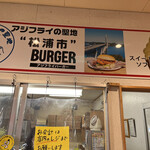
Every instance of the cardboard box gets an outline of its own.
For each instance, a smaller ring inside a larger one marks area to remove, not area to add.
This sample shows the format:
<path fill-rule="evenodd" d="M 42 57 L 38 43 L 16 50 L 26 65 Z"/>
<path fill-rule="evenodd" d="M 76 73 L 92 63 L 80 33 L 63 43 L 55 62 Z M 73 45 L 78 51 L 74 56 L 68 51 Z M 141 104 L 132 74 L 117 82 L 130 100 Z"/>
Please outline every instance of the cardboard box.
<path fill-rule="evenodd" d="M 76 121 L 75 124 L 75 129 L 81 129 L 81 121 Z"/>
<path fill-rule="evenodd" d="M 64 121 L 66 116 L 62 115 L 57 115 L 56 120 L 57 122 L 62 121 Z"/>
<path fill-rule="evenodd" d="M 56 126 L 65 126 L 64 122 L 60 121 L 59 120 L 56 124 Z"/>
<path fill-rule="evenodd" d="M 48 115 L 47 122 L 46 120 L 46 125 L 51 126 L 69 126 L 70 129 L 72 129 L 72 123 L 73 119 L 72 116 L 68 115 L 69 116 L 59 115 L 55 116 L 57 115 Z M 75 116 L 74 119 L 75 124 L 74 127 L 76 129 L 81 129 L 81 116 Z"/>
<path fill-rule="evenodd" d="M 86 138 L 85 137 L 85 133 L 86 129 L 84 128 L 82 128 L 81 131 L 81 141 L 84 142 L 85 142 Z"/>
<path fill-rule="evenodd" d="M 48 117 L 46 121 L 46 125 L 49 126 L 56 126 L 56 124 L 57 116 L 55 115 L 48 115 Z"/>
<path fill-rule="evenodd" d="M 56 122 L 57 116 L 55 115 L 48 115 L 48 121 L 51 122 Z"/>
<path fill-rule="evenodd" d="M 72 121 L 73 119 L 72 115 L 57 115 L 57 121 Z M 81 116 L 74 116 L 74 120 L 76 121 L 80 121 L 81 123 Z"/>
<path fill-rule="evenodd" d="M 65 121 L 67 121 L 71 122 L 72 120 L 72 115 L 69 115 L 65 117 Z"/>
<path fill-rule="evenodd" d="M 75 116 L 75 121 L 80 121 L 81 123 L 81 116 Z"/>

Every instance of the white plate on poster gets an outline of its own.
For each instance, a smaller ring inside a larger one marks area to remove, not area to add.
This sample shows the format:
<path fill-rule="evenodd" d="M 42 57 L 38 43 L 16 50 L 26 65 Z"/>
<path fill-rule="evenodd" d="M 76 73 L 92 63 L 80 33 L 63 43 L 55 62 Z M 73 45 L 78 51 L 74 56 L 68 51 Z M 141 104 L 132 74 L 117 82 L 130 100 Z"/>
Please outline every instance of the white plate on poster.
<path fill-rule="evenodd" d="M 103 66 L 96 67 L 98 66 L 92 64 L 95 64 L 92 62 L 95 62 L 94 58 L 93 60 L 87 61 L 88 67 L 89 67 L 95 70 L 106 71 L 113 71 L 118 70 L 122 68 L 125 68 L 125 62 L 120 61 L 116 61 L 115 64 L 116 65 L 112 68 L 103 68 Z"/>

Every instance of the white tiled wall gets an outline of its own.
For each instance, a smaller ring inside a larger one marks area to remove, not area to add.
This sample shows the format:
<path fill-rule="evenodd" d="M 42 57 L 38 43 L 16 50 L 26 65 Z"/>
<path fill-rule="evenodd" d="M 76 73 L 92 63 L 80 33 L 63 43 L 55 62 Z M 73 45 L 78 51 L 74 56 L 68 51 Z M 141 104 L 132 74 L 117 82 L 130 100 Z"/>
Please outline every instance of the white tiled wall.
<path fill-rule="evenodd" d="M 7 21 L 12 21 L 27 22 L 32 23 L 30 22 L 48 24 L 66 25 L 77 26 L 92 27 L 113 28 L 134 29 L 141 29 L 150 30 L 150 13 L 127 12 L 115 11 L 108 11 L 92 9 L 67 8 L 63 7 L 55 7 L 40 5 L 17 4 L 10 3 L 0 3 L 0 20 Z"/>
<path fill-rule="evenodd" d="M 131 1 L 125 0 L 104 0 L 106 1 L 98 0 L 92 0 L 92 2 L 89 0 L 65 0 L 65 6 L 70 7 L 88 8 L 98 9 L 113 10 L 125 10 L 134 11 L 132 10 L 137 11 L 141 11 L 141 9 L 145 7 L 147 0 L 142 0 L 142 3 L 141 0 L 129 0 Z"/>
<path fill-rule="evenodd" d="M 1 20 L 8 21 L 14 21 L 29 22 L 34 22 L 36 21 L 36 17 L 35 17 L 37 13 L 37 6 L 35 5 L 24 5 L 14 4 L 4 3 L 0 3 L 0 20 L 3 21 Z"/>

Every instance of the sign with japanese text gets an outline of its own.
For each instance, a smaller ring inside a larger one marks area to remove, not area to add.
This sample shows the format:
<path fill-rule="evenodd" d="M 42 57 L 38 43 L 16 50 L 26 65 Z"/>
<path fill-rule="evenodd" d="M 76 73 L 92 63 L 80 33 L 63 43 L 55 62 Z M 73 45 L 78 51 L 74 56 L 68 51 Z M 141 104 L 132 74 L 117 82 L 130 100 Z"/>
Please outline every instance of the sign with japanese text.
<path fill-rule="evenodd" d="M 142 32 L 128 31 L 124 31 L 124 38 L 125 50 L 126 58 L 127 74 L 140 75 L 150 75 L 150 32 Z"/>
<path fill-rule="evenodd" d="M 34 146 L 34 150 L 69 150 L 69 127 L 50 127 L 40 126 L 36 126 L 35 131 Z"/>
<path fill-rule="evenodd" d="M 61 71 L 84 72 L 84 64 L 80 62 L 84 59 L 84 30 L 82 29 L 65 27 L 49 26 L 26 25 L 14 24 L 0 24 L 0 68 L 23 69 L 38 70 Z"/>
<path fill-rule="evenodd" d="M 138 31 L 115 29 L 86 28 L 80 27 L 73 27 L 50 25 L 33 24 L 25 23 L 18 23 L 0 22 L 0 70 L 5 71 L 34 72 L 49 73 L 53 72 L 57 73 L 76 73 L 80 74 L 103 75 L 123 75 L 127 76 L 129 75 L 150 76 L 150 31 Z"/>

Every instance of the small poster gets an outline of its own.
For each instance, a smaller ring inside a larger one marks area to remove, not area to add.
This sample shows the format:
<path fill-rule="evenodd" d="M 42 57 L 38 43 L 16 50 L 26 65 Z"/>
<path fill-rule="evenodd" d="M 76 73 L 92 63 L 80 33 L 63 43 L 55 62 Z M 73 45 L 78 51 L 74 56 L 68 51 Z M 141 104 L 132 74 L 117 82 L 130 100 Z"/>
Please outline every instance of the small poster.
<path fill-rule="evenodd" d="M 69 127 L 50 127 L 40 126 L 36 126 L 35 133 L 34 146 L 34 150 L 69 150 Z"/>
<path fill-rule="evenodd" d="M 136 132 L 135 119 L 131 119 L 133 118 L 129 119 L 128 118 L 130 132 L 130 136 L 135 137 L 136 137 Z"/>
<path fill-rule="evenodd" d="M 105 149 L 104 148 L 105 142 L 104 141 L 105 137 L 104 136 L 104 132 L 95 132 L 93 133 L 92 134 L 92 148 L 95 149 L 93 148 L 98 149 L 99 148 L 101 150 Z"/>

